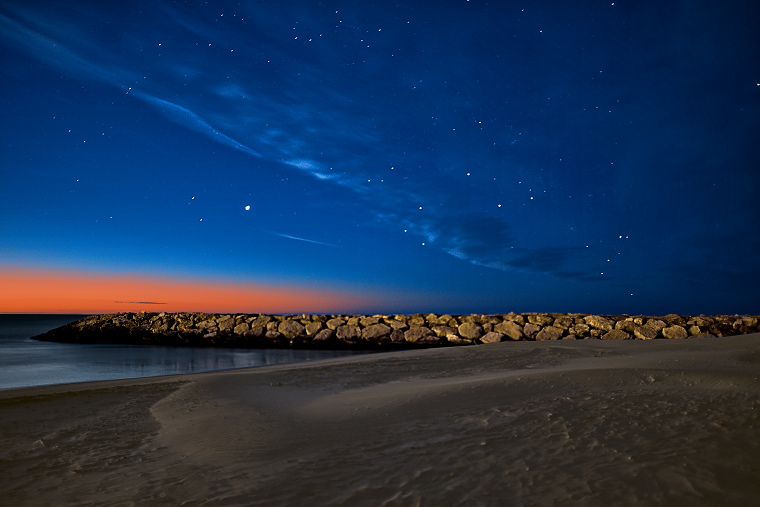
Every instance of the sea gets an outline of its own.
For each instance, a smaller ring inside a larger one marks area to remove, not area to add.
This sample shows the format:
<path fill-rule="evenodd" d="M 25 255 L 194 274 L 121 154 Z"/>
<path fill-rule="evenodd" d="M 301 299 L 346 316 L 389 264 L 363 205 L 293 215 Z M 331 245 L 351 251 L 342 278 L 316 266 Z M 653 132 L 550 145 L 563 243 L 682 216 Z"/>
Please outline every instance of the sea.
<path fill-rule="evenodd" d="M 32 340 L 31 337 L 80 319 L 85 315 L 0 314 L 0 390 L 24 387 L 193 373 L 224 370 L 326 359 L 365 353 L 365 351 L 346 351 L 289 349 L 253 349 L 84 344 L 60 343 Z"/>

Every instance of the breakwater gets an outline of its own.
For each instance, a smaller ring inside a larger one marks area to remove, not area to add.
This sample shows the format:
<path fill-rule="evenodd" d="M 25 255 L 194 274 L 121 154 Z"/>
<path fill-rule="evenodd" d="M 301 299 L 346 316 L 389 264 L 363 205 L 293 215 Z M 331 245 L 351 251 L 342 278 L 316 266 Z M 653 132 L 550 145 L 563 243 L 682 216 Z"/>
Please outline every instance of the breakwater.
<path fill-rule="evenodd" d="M 142 312 L 90 316 L 34 337 L 38 340 L 63 342 L 263 348 L 277 347 L 393 349 L 492 343 L 501 341 L 587 339 L 682 339 L 693 337 L 718 337 L 760 332 L 758 316 L 719 315 L 715 316 L 686 316 L 673 314 L 664 316 L 597 315 L 579 314 L 537 313 L 478 315 L 423 314 L 397 315 L 277 315 L 178 313 L 152 313 Z"/>

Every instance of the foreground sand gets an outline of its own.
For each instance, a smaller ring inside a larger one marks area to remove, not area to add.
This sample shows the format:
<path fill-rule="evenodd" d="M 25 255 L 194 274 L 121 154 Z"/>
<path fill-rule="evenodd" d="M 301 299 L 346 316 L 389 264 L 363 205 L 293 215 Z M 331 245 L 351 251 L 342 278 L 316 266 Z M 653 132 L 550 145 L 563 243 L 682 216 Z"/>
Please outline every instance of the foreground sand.
<path fill-rule="evenodd" d="M 0 503 L 7 505 L 561 505 L 754 505 L 760 495 L 760 334 L 716 339 L 633 341 L 522 342 L 382 354 L 218 373 L 0 391 Z"/>

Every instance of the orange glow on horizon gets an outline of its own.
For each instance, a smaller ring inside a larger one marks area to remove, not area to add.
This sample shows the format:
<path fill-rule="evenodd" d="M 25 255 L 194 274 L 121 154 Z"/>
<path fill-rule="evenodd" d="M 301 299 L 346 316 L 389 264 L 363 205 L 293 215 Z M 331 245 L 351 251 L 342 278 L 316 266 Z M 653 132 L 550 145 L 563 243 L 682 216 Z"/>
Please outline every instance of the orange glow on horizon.
<path fill-rule="evenodd" d="M 156 312 L 259 313 L 329 313 L 356 312 L 371 305 L 371 298 L 361 294 L 283 286 L 251 285 L 200 280 L 190 281 L 178 279 L 121 275 L 115 276 L 43 270 L 14 269 L 0 267 L 0 313 L 69 313 L 92 314 L 147 311 Z"/>

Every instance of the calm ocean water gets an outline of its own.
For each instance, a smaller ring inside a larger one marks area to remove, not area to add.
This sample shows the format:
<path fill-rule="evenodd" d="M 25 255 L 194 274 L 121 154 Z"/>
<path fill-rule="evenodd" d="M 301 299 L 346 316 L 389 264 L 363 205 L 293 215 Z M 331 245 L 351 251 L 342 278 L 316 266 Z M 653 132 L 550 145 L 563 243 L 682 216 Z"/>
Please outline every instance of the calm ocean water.
<path fill-rule="evenodd" d="M 211 371 L 331 358 L 361 353 L 348 351 L 298 350 L 282 349 L 240 349 L 111 345 L 71 344 L 35 341 L 29 338 L 78 319 L 83 315 L 0 315 L 0 389 L 90 381 L 107 380 Z"/>

